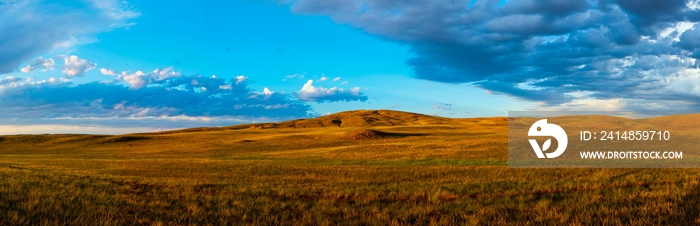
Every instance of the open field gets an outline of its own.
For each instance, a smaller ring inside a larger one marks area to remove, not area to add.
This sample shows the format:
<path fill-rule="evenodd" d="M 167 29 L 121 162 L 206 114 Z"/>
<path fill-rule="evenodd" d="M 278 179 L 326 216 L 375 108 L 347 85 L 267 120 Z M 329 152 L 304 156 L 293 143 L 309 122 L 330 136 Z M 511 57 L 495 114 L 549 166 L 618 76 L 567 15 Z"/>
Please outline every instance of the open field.
<path fill-rule="evenodd" d="M 34 135 L 0 136 L 0 225 L 33 224 L 119 225 L 124 224 L 162 225 L 291 224 L 441 224 L 481 225 L 486 224 L 573 224 L 669 224 L 686 225 L 700 223 L 700 169 L 507 169 L 507 118 L 450 119 L 388 111 L 355 111 L 309 120 L 207 129 L 203 128 L 158 133 L 111 136 L 77 135 Z M 647 119 L 643 122 L 679 126 L 692 126 L 700 122 L 700 115 Z"/>

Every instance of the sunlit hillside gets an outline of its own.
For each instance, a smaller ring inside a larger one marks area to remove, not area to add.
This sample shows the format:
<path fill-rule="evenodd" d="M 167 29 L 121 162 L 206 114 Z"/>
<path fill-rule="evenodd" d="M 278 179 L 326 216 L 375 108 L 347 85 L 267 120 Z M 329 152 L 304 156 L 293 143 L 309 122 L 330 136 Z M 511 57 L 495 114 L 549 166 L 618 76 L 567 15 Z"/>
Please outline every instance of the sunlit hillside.
<path fill-rule="evenodd" d="M 154 133 L 111 136 L 81 135 L 28 135 L 0 136 L 0 225 L 37 224 L 113 225 L 118 224 L 196 224 L 200 225 L 253 224 L 441 224 L 554 224 L 627 224 L 644 225 L 666 223 L 685 225 L 700 222 L 698 169 L 507 169 L 507 117 L 452 119 L 395 111 L 380 110 L 343 112 L 314 119 L 214 128 L 201 128 Z M 609 123 L 651 124 L 684 126 L 696 121 L 697 114 L 637 120 L 608 120 Z M 600 116 L 594 120 L 603 121 L 610 117 Z"/>

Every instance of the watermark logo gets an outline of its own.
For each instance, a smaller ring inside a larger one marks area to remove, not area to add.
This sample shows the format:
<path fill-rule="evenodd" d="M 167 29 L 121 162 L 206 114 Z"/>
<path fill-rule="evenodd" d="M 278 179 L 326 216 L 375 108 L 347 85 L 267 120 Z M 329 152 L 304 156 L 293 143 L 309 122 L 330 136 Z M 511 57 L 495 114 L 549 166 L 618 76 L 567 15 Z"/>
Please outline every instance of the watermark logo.
<path fill-rule="evenodd" d="M 687 122 L 700 119 L 691 115 L 673 115 L 645 118 L 633 118 L 641 115 L 631 112 L 553 111 L 508 111 L 508 167 L 513 168 L 700 168 L 700 136 L 697 132 L 697 127 L 689 126 Z"/>
<path fill-rule="evenodd" d="M 547 119 L 542 119 L 535 122 L 530 128 L 528 132 L 528 136 L 545 136 L 554 137 L 557 141 L 558 145 L 557 149 L 553 152 L 549 153 L 544 153 L 551 145 L 551 139 L 546 140 L 543 144 L 541 148 L 535 139 L 529 139 L 529 141 L 536 154 L 538 158 L 554 158 L 558 157 L 563 154 L 566 148 L 568 143 L 568 139 L 565 131 L 559 126 L 555 124 L 547 123 Z"/>

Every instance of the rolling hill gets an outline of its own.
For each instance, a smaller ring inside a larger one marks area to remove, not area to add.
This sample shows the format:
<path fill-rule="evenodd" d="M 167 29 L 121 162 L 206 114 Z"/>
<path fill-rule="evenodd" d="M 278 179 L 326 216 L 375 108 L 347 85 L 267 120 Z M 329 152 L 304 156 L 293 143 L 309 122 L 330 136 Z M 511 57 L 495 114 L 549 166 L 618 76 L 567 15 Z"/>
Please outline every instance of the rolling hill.
<path fill-rule="evenodd" d="M 327 127 L 363 127 L 386 126 L 424 125 L 441 125 L 454 123 L 454 119 L 400 111 L 386 110 L 357 110 L 355 111 L 347 111 L 314 118 L 293 120 L 284 122 L 274 123 L 266 123 L 253 125 L 254 127 L 265 128 L 304 128 Z"/>
<path fill-rule="evenodd" d="M 309 128 L 332 127 L 366 127 L 389 126 L 441 125 L 456 125 L 464 119 L 457 119 L 426 115 L 408 112 L 389 110 L 356 110 L 354 111 L 346 111 L 314 118 L 299 119 L 281 122 L 245 124 L 221 127 L 215 127 L 193 128 L 180 130 L 160 132 L 162 134 L 188 132 L 197 132 L 223 130 L 250 129 L 292 128 Z M 497 118 L 494 120 L 505 120 L 505 118 Z"/>

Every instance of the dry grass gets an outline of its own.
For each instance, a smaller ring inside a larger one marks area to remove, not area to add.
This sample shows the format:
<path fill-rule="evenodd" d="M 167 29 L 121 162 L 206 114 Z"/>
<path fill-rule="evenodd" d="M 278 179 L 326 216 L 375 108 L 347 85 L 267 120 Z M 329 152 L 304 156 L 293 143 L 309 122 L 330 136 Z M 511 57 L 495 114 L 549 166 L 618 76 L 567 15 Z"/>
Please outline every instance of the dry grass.
<path fill-rule="evenodd" d="M 323 118 L 271 124 L 248 125 L 210 129 L 204 128 L 149 134 L 136 134 L 116 136 L 66 135 L 0 136 L 0 225 L 42 224 L 111 225 L 131 224 L 158 225 L 321 224 L 395 225 L 408 224 L 465 224 L 469 225 L 500 224 L 538 225 L 585 224 L 695 224 L 700 215 L 698 169 L 507 169 L 507 135 L 505 118 L 449 119 L 387 111 L 356 111 Z M 347 139 L 348 135 L 367 133 L 378 139 Z M 324 123 L 336 117 L 343 121 L 340 127 Z M 372 125 L 359 132 L 350 122 Z M 358 117 L 381 118 L 361 121 Z"/>

